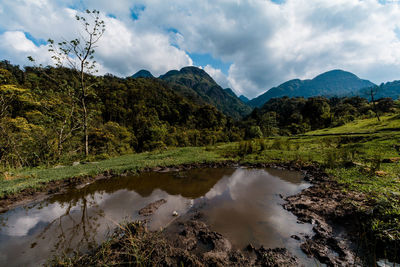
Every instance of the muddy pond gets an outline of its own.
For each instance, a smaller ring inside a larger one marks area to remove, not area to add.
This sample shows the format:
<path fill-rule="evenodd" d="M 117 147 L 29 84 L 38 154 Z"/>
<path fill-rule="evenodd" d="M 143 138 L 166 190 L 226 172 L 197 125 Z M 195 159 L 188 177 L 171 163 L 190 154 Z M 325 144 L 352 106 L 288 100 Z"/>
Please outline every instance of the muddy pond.
<path fill-rule="evenodd" d="M 205 216 L 205 221 L 209 224 L 211 229 L 224 235 L 230 240 L 234 248 L 242 249 L 250 243 L 256 246 L 262 245 L 267 248 L 284 247 L 299 258 L 302 263 L 308 266 L 315 264 L 314 260 L 307 258 L 300 249 L 300 241 L 291 238 L 292 235 L 305 236 L 312 236 L 312 225 L 298 223 L 295 216 L 282 208 L 282 197 L 295 194 L 310 186 L 300 173 L 286 170 L 233 168 L 208 168 L 184 171 L 160 173 L 151 172 L 138 175 L 98 181 L 79 189 L 71 188 L 67 193 L 54 196 L 44 201 L 14 209 L 0 215 L 0 266 L 35 266 L 45 263 L 52 255 L 77 250 L 84 251 L 102 242 L 120 221 L 143 219 L 137 212 L 150 203 L 163 199 L 167 200 L 150 218 L 149 229 L 156 230 L 164 227 L 174 220 L 173 211 L 177 211 L 180 216 L 192 209 L 200 209 Z"/>

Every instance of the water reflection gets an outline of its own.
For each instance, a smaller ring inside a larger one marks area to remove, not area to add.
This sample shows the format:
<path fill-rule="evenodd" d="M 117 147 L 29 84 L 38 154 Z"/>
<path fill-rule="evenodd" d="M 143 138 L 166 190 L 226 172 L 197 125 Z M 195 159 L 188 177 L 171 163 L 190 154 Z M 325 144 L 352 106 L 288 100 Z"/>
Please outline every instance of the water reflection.
<path fill-rule="evenodd" d="M 116 227 L 116 223 L 126 219 L 139 219 L 138 211 L 148 204 L 162 198 L 168 201 L 151 217 L 150 228 L 157 229 L 170 223 L 172 211 L 176 210 L 180 214 L 184 214 L 194 205 L 201 203 L 211 227 L 230 238 L 234 246 L 241 247 L 250 242 L 268 247 L 285 246 L 299 254 L 298 243 L 289 237 L 293 234 L 312 231 L 309 226 L 296 224 L 296 218 L 281 207 L 281 199 L 277 194 L 288 195 L 293 194 L 308 186 L 298 173 L 277 170 L 229 169 L 199 169 L 176 173 L 147 173 L 137 176 L 99 181 L 82 189 L 71 189 L 67 194 L 59 195 L 30 207 L 21 207 L 0 215 L 0 266 L 37 266 L 55 253 L 77 249 L 86 250 L 102 241 L 108 232 Z"/>

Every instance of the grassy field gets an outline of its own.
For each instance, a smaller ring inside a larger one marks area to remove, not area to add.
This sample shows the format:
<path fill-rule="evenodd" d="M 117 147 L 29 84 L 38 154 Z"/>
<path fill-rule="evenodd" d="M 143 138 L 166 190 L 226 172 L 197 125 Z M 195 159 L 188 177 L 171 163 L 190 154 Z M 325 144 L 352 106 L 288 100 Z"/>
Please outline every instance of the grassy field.
<path fill-rule="evenodd" d="M 94 162 L 86 164 L 82 164 L 75 166 L 66 166 L 46 168 L 20 169 L 6 172 L 0 180 L 0 197 L 4 197 L 5 195 L 14 194 L 26 188 L 37 188 L 42 187 L 44 183 L 56 180 L 60 180 L 68 178 L 99 174 L 107 171 L 111 171 L 116 174 L 128 171 L 134 172 L 147 167 L 168 166 L 183 164 L 188 164 L 198 162 L 216 162 L 223 159 L 213 151 L 209 151 L 204 148 L 196 147 L 188 147 L 186 148 L 173 148 L 162 151 L 158 151 L 126 155 L 105 160 L 98 162 Z"/>
<path fill-rule="evenodd" d="M 385 244 L 398 244 L 400 237 L 400 133 L 397 129 L 400 125 L 400 119 L 395 116 L 384 116 L 380 123 L 375 119 L 358 120 L 339 127 L 310 132 L 304 135 L 288 137 L 275 137 L 231 143 L 218 144 L 213 146 L 205 147 L 170 148 L 166 150 L 126 155 L 94 163 L 81 164 L 76 166 L 69 166 L 12 170 L 4 173 L 0 180 L 0 197 L 17 193 L 26 188 L 38 188 L 44 186 L 46 182 L 74 177 L 95 175 L 107 171 L 111 171 L 116 174 L 128 171 L 134 172 L 147 167 L 166 166 L 205 162 L 218 162 L 226 160 L 232 160 L 244 163 L 285 163 L 295 161 L 303 165 L 312 164 L 321 166 L 338 182 L 344 185 L 344 190 L 350 190 L 365 193 L 367 200 L 376 203 L 372 214 L 365 221 L 365 226 L 374 236 L 375 241 L 377 236 Z"/>
<path fill-rule="evenodd" d="M 313 135 L 336 134 L 340 134 L 363 133 L 373 133 L 383 131 L 400 131 L 400 116 L 397 114 L 394 115 L 392 114 L 390 115 L 381 116 L 379 122 L 376 118 L 362 119 L 356 119 L 355 121 L 347 123 L 341 126 L 333 128 L 327 128 L 309 132 L 305 135 Z"/>
<path fill-rule="evenodd" d="M 205 147 L 170 148 L 166 150 L 126 155 L 113 158 L 94 163 L 82 164 L 75 166 L 69 166 L 12 170 L 4 172 L 0 180 L 0 197 L 18 192 L 26 188 L 34 188 L 41 187 L 46 182 L 81 176 L 94 175 L 108 171 L 118 174 L 127 171 L 136 171 L 147 167 L 168 166 L 201 162 L 213 162 L 227 160 L 233 160 L 245 163 L 285 162 L 298 161 L 307 164 L 311 163 L 323 166 L 339 180 L 353 188 L 369 193 L 400 192 L 398 184 L 398 177 L 400 173 L 400 162 L 391 162 L 391 160 L 400 157 L 400 153 L 396 148 L 400 143 L 400 131 L 392 129 L 400 126 L 400 119 L 395 115 L 381 117 L 381 123 L 374 119 L 358 120 L 339 127 L 310 132 L 304 135 L 288 137 L 274 137 L 241 142 L 220 144 L 213 146 Z M 371 134 L 361 134 L 366 131 L 371 131 Z M 360 133 L 360 134 L 347 135 L 347 133 Z M 363 183 L 356 182 L 363 178 Z"/>

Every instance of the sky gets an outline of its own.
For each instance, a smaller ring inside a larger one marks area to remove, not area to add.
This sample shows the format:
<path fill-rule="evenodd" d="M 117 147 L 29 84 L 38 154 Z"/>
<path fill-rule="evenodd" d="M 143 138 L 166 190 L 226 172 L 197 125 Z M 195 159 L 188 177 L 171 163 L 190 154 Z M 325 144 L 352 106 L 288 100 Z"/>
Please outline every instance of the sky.
<path fill-rule="evenodd" d="M 75 15 L 81 15 L 87 9 L 98 9 L 106 25 L 106 32 L 98 44 L 95 55 L 100 74 L 110 73 L 122 77 L 130 76 L 141 69 L 146 69 L 158 76 L 170 70 L 192 65 L 203 68 L 224 88 L 231 87 L 236 94 L 253 98 L 271 88 L 293 78 L 307 79 L 329 70 L 340 69 L 352 72 L 360 77 L 378 83 L 400 79 L 400 0 L 211 0 L 68 0 L 0 0 L 0 59 L 22 66 L 29 65 L 28 56 L 33 56 L 38 64 L 53 65 L 45 40 L 50 38 L 56 41 L 75 39 L 81 30 L 80 24 L 75 19 Z"/>

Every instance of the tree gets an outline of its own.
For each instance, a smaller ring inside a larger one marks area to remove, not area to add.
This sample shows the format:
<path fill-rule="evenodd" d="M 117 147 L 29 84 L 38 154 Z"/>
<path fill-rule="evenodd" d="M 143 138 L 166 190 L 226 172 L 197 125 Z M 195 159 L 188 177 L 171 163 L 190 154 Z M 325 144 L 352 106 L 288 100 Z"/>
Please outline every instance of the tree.
<path fill-rule="evenodd" d="M 379 122 L 380 120 L 380 119 L 376 105 L 374 98 L 374 96 L 378 93 L 379 87 L 377 86 L 372 86 L 374 87 L 370 87 L 368 91 L 369 95 L 370 96 L 373 107 L 373 109 L 378 120 Z"/>
<path fill-rule="evenodd" d="M 84 147 L 85 155 L 88 156 L 89 152 L 89 145 L 88 122 L 89 118 L 88 101 L 89 97 L 94 94 L 93 87 L 96 82 L 92 82 L 91 76 L 98 71 L 96 61 L 94 60 L 94 56 L 96 45 L 105 32 L 105 24 L 103 20 L 101 20 L 99 11 L 95 10 L 86 10 L 86 17 L 77 15 L 76 20 L 80 22 L 83 29 L 78 38 L 68 41 L 64 40 L 56 44 L 52 39 L 48 39 L 49 45 L 49 51 L 53 54 L 52 57 L 55 61 L 58 67 L 63 67 L 65 63 L 73 70 L 79 81 L 79 84 L 76 89 L 76 96 L 80 104 L 82 111 L 82 127 L 84 135 Z"/>

